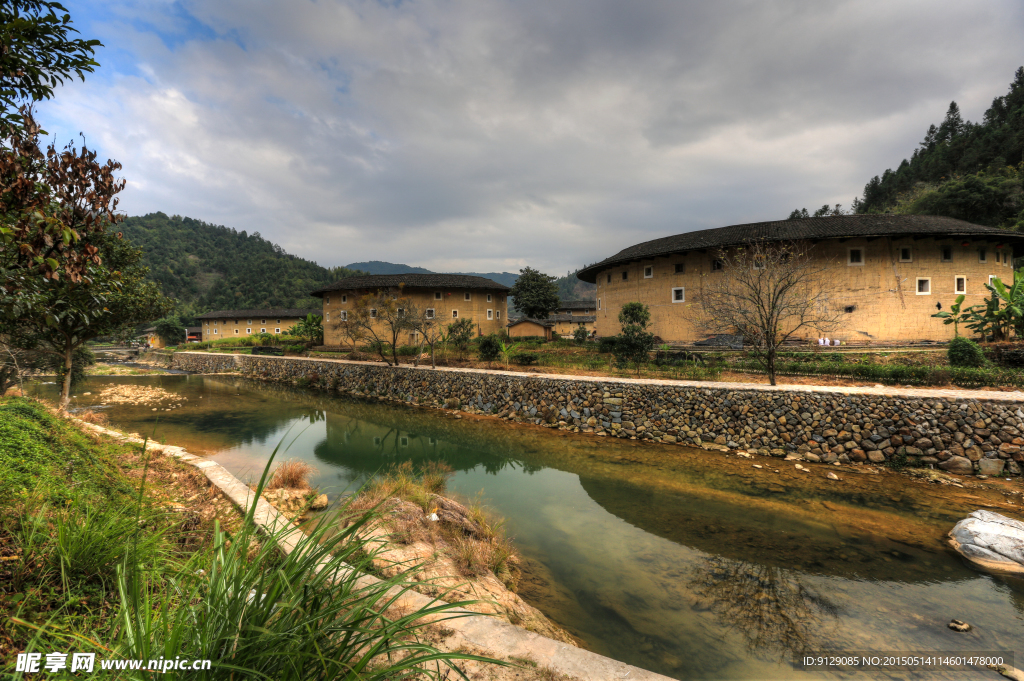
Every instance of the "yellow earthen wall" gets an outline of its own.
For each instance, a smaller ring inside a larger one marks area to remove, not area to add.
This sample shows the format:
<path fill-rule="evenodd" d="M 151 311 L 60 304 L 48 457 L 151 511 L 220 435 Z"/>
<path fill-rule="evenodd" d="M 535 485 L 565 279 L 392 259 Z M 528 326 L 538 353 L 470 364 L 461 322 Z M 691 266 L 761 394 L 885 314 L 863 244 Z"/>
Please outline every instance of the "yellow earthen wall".
<path fill-rule="evenodd" d="M 437 319 L 443 326 L 458 321 L 452 315 L 453 311 L 458 311 L 458 319 L 471 318 L 480 336 L 503 332 L 507 323 L 506 312 L 506 293 L 492 290 L 474 289 L 413 289 L 406 287 L 403 291 L 401 298 L 407 299 L 420 310 L 433 308 Z M 349 343 L 337 325 L 340 311 L 352 312 L 359 297 L 365 295 L 369 291 L 333 291 L 323 296 L 325 345 L 345 345 Z M 406 333 L 403 342 L 414 344 L 419 341 L 410 333 Z M 464 300 L 467 292 L 471 300 Z M 440 299 L 434 297 L 440 292 Z M 491 316 L 488 320 L 488 310 Z"/>
<path fill-rule="evenodd" d="M 200 320 L 202 324 L 202 341 L 217 340 L 230 337 L 241 338 L 253 334 L 261 333 L 261 329 L 266 329 L 269 334 L 285 334 L 301 319 L 295 318 L 243 318 L 239 319 L 227 317 L 229 318 L 207 319 Z M 251 332 L 246 331 L 251 328 Z M 218 331 L 214 334 L 214 330 Z"/>
<path fill-rule="evenodd" d="M 551 339 L 552 335 L 551 327 L 546 327 L 536 323 L 528 321 L 524 321 L 508 328 L 508 332 L 509 336 L 514 338 L 519 337 L 543 337 L 546 339 Z"/>
<path fill-rule="evenodd" d="M 954 336 L 953 326 L 931 317 L 940 301 L 945 312 L 955 301 L 955 276 L 967 277 L 964 308 L 983 303 L 989 294 L 984 285 L 992 274 L 1006 281 L 1013 281 L 1012 254 L 1009 245 L 997 250 L 997 242 L 974 241 L 965 246 L 963 239 L 899 239 L 880 238 L 824 241 L 813 246 L 813 255 L 831 262 L 829 275 L 835 283 L 837 307 L 854 306 L 854 311 L 843 316 L 840 327 L 827 335 L 845 341 L 886 341 L 945 340 Z M 716 254 L 710 251 L 655 258 L 604 270 L 597 277 L 598 306 L 596 327 L 598 336 L 616 335 L 621 329 L 617 318 L 623 304 L 638 301 L 647 305 L 651 313 L 651 332 L 668 342 L 698 340 L 705 337 L 691 322 L 702 275 L 727 276 L 724 272 L 712 272 L 711 267 Z M 864 265 L 848 265 L 849 248 L 862 248 L 864 255 Z M 930 294 L 921 295 L 917 293 L 917 278 L 931 278 Z M 685 302 L 672 303 L 672 290 L 676 286 L 685 288 Z M 900 247 L 911 247 L 912 262 L 899 262 Z M 941 246 L 952 247 L 952 262 L 941 262 Z M 675 263 L 684 263 L 685 273 L 675 274 Z M 980 262 L 978 252 L 985 249 L 988 262 Z M 645 267 L 653 267 L 653 277 L 644 278 Z M 805 337 L 816 338 L 818 333 L 808 332 Z M 623 271 L 628 272 L 628 279 L 622 280 Z"/>
<path fill-rule="evenodd" d="M 556 334 L 571 337 L 579 326 L 584 326 L 589 334 L 595 327 L 594 322 L 568 321 L 554 321 L 553 332 Z"/>

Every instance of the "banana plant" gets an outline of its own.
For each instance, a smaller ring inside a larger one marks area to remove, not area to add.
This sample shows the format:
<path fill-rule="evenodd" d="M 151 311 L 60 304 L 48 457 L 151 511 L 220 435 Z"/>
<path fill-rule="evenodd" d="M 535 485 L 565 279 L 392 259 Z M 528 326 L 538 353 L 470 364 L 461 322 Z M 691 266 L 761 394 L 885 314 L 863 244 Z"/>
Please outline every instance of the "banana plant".
<path fill-rule="evenodd" d="M 965 299 L 965 295 L 961 294 L 955 299 L 955 303 L 950 306 L 950 311 L 941 311 L 930 316 L 943 319 L 944 325 L 954 324 L 955 337 L 959 335 L 958 331 L 959 323 L 967 321 L 969 310 L 960 310 Z"/>
<path fill-rule="evenodd" d="M 1024 268 L 1014 272 L 1014 279 L 1011 285 L 1007 286 L 997 277 L 984 286 L 992 293 L 983 306 L 974 306 L 968 310 L 970 321 L 964 325 L 978 333 L 984 338 L 990 337 L 996 341 L 1006 339 L 1012 330 L 1019 337 L 1024 336 Z"/>

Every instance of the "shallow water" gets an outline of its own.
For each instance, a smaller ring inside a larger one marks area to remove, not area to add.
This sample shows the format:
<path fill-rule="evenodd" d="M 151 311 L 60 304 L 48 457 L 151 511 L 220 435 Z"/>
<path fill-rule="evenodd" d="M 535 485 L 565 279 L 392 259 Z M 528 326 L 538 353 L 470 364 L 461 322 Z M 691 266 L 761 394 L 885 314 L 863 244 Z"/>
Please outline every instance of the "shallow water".
<path fill-rule="evenodd" d="M 794 666 L 794 655 L 807 651 L 1024 651 L 1024 582 L 975 573 L 944 545 L 944 534 L 958 519 L 983 505 L 1006 512 L 999 493 L 923 484 L 888 472 L 868 476 L 840 467 L 841 482 L 827 481 L 821 466 L 806 474 L 779 460 L 747 460 L 687 448 L 624 442 L 470 417 L 459 419 L 439 411 L 328 396 L 227 376 L 92 377 L 80 390 L 73 407 L 100 407 L 99 392 L 109 384 L 157 385 L 188 398 L 179 409 L 153 411 L 151 406 L 112 405 L 104 409 L 115 426 L 212 456 L 241 478 L 257 478 L 275 446 L 283 441 L 288 449 L 278 457 L 304 459 L 320 470 L 314 483 L 336 498 L 385 466 L 402 461 L 445 460 L 456 472 L 450 488 L 463 496 L 479 495 L 507 524 L 528 565 L 521 594 L 594 651 L 680 679 L 750 679 L 830 677 Z M 840 678 L 998 678 L 992 671 L 919 671 L 892 669 L 830 674 Z M 946 628 L 952 617 L 972 623 L 973 631 L 962 635 Z M 51 396 L 55 386 L 41 385 L 35 390 Z"/>

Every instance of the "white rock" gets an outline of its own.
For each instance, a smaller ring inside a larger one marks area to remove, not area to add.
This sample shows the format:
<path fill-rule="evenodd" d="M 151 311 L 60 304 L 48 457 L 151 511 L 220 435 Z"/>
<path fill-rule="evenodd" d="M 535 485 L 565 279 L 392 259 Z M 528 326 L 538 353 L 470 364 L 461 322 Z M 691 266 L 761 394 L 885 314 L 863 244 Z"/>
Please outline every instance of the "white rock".
<path fill-rule="evenodd" d="M 949 534 L 950 543 L 953 548 L 972 563 L 987 570 L 1020 575 L 1024 575 L 1024 523 L 987 510 L 977 510 L 956 524 Z"/>

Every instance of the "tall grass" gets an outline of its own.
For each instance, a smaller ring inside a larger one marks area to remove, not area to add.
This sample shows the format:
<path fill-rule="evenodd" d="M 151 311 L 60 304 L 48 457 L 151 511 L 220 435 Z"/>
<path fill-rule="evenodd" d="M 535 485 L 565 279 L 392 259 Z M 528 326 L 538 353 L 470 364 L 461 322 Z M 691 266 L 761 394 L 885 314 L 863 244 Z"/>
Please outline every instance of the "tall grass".
<path fill-rule="evenodd" d="M 275 470 L 266 486 L 269 489 L 308 489 L 310 486 L 308 478 L 318 472 L 315 467 L 301 460 L 293 459 L 281 463 Z"/>

